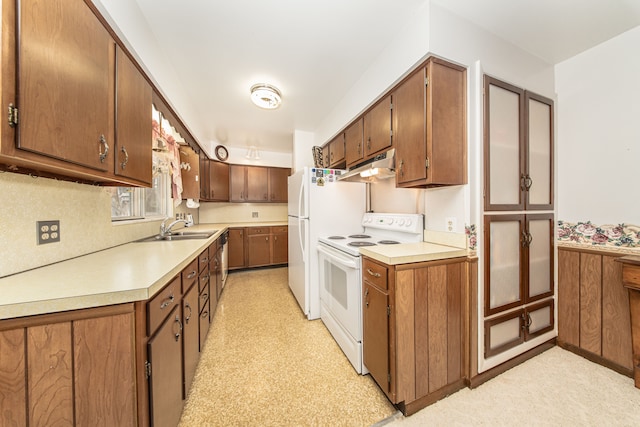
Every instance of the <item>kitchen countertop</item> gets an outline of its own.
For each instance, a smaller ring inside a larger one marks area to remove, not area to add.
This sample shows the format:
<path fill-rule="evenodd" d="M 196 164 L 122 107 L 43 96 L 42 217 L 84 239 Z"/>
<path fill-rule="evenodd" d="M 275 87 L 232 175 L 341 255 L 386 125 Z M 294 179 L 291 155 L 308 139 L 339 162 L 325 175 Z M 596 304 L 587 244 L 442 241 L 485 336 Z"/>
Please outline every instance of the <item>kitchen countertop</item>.
<path fill-rule="evenodd" d="M 472 253 L 466 249 L 450 246 L 427 242 L 420 242 L 418 243 L 409 243 L 390 245 L 379 245 L 367 247 L 362 247 L 359 249 L 361 254 L 386 264 L 389 265 L 395 265 L 422 262 L 468 256 Z"/>
<path fill-rule="evenodd" d="M 110 305 L 149 299 L 179 273 L 228 228 L 233 227 L 264 226 L 285 226 L 286 222 L 249 222 L 245 223 L 231 223 L 199 224 L 188 228 L 189 231 L 218 231 L 209 238 L 177 241 L 132 242 L 6 277 L 0 279 L 0 319 L 4 319 L 48 313 Z"/>

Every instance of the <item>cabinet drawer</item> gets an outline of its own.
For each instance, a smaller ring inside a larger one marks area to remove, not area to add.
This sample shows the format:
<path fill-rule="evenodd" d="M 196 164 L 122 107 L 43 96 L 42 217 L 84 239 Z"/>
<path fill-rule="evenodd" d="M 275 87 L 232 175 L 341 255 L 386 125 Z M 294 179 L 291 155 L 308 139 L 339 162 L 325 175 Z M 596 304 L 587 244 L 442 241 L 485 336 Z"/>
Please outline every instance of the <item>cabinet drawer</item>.
<path fill-rule="evenodd" d="M 288 231 L 288 226 L 279 226 L 275 227 L 271 227 L 271 233 L 287 233 Z"/>
<path fill-rule="evenodd" d="M 201 292 L 206 288 L 209 283 L 210 279 L 210 275 L 208 270 L 202 272 L 199 277 L 199 287 L 198 285 L 199 292 Z"/>
<path fill-rule="evenodd" d="M 210 287 L 207 286 L 200 292 L 199 297 L 198 308 L 198 312 L 202 312 L 202 310 L 206 307 L 208 307 L 208 303 L 210 298 Z"/>
<path fill-rule="evenodd" d="M 202 351 L 206 339 L 210 324 L 210 317 L 209 300 L 207 300 L 206 304 L 200 313 L 199 318 L 199 333 L 200 347 L 200 351 Z"/>
<path fill-rule="evenodd" d="M 194 259 L 188 266 L 183 269 L 181 273 L 182 281 L 182 293 L 184 294 L 191 286 L 197 278 L 198 274 L 198 259 Z"/>
<path fill-rule="evenodd" d="M 198 259 L 199 271 L 203 271 L 204 269 L 208 268 L 209 258 L 209 253 L 208 249 L 206 249 L 199 255 Z"/>
<path fill-rule="evenodd" d="M 633 265 L 625 264 L 622 271 L 622 280 L 624 284 L 630 287 L 640 290 L 640 267 Z"/>
<path fill-rule="evenodd" d="M 266 235 L 270 234 L 270 227 L 248 227 L 247 230 L 247 234 L 249 235 L 253 235 L 266 234 Z"/>
<path fill-rule="evenodd" d="M 147 303 L 147 332 L 148 336 L 151 336 L 155 330 L 159 327 L 166 317 L 179 302 L 181 294 L 181 279 L 179 275 L 173 279 L 171 283 L 167 286 Z"/>
<path fill-rule="evenodd" d="M 363 279 L 376 286 L 381 289 L 386 290 L 388 289 L 388 269 L 385 265 L 378 264 L 368 259 L 363 259 L 363 272 L 362 270 Z"/>

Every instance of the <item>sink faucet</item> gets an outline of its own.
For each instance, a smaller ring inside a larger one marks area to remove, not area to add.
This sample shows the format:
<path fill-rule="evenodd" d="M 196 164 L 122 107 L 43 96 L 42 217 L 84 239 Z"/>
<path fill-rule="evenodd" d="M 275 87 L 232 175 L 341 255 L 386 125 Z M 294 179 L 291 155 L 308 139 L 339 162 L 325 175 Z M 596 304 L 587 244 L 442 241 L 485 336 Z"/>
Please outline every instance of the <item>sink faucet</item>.
<path fill-rule="evenodd" d="M 163 220 L 160 226 L 159 235 L 163 238 L 170 235 L 173 227 L 179 223 L 184 223 L 185 227 L 189 227 L 193 225 L 193 220 L 177 219 L 172 221 L 167 227 L 166 222 L 172 218 L 168 217 Z"/>

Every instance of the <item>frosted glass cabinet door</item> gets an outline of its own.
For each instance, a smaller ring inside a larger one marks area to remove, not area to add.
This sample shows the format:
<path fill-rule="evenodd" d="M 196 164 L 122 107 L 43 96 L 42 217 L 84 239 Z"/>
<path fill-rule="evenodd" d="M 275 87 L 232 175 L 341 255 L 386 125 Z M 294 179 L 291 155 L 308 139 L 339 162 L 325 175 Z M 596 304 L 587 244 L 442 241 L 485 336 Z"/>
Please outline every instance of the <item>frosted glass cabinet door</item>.
<path fill-rule="evenodd" d="M 523 90 L 487 76 L 485 77 L 485 210 L 520 210 L 524 205 L 521 184 L 522 169 L 524 168 L 523 156 L 524 144 L 524 134 L 522 126 L 522 119 L 524 107 L 524 94 Z"/>
<path fill-rule="evenodd" d="M 527 163 L 524 181 L 526 192 L 525 209 L 553 209 L 553 104 L 551 100 L 526 91 L 525 96 L 527 136 Z"/>
<path fill-rule="evenodd" d="M 523 304 L 523 298 L 521 274 L 522 269 L 521 238 L 523 231 L 524 215 L 487 215 L 485 219 L 485 260 L 485 317 L 493 314 Z"/>
<path fill-rule="evenodd" d="M 554 290 L 553 273 L 554 268 L 553 261 L 553 214 L 538 214 L 536 215 L 526 215 L 526 222 L 528 272 L 527 289 L 527 302 L 544 298 L 553 294 Z"/>

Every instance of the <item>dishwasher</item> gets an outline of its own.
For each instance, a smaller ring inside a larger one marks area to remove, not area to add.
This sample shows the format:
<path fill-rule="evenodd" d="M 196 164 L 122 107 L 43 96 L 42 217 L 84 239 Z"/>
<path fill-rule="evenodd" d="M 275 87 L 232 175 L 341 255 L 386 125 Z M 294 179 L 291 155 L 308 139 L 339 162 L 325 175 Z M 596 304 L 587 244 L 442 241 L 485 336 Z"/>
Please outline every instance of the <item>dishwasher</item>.
<path fill-rule="evenodd" d="M 222 247 L 221 261 L 222 265 L 222 289 L 225 286 L 228 273 L 228 231 L 225 231 L 220 238 L 220 243 Z"/>

